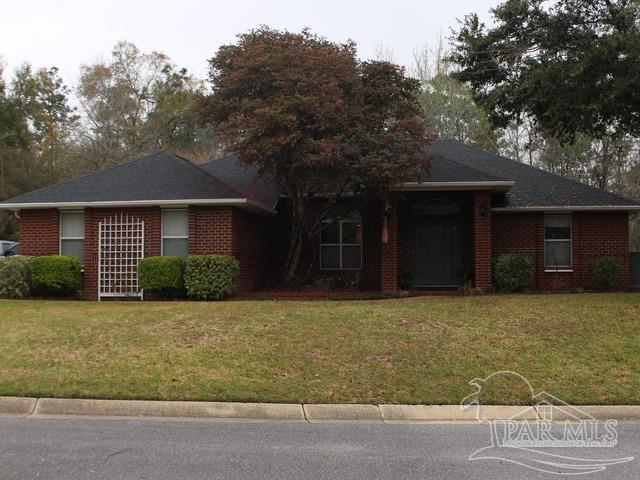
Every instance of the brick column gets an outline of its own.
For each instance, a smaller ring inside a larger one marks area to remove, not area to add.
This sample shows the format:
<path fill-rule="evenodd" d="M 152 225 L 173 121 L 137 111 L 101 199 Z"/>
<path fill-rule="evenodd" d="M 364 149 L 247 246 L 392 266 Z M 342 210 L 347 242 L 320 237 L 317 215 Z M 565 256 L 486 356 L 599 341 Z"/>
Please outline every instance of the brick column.
<path fill-rule="evenodd" d="M 382 242 L 382 237 L 380 240 L 381 244 L 380 261 L 380 285 L 382 291 L 393 291 L 398 290 L 398 214 L 397 209 L 398 205 L 396 197 L 392 197 L 389 201 L 390 208 L 385 209 L 386 204 L 383 200 L 381 207 L 381 238 L 384 228 L 385 216 L 387 217 L 388 239 L 386 243 Z"/>
<path fill-rule="evenodd" d="M 491 194 L 487 191 L 476 191 L 474 201 L 474 251 L 475 273 L 475 288 L 488 289 L 492 286 L 492 242 L 491 219 Z"/>

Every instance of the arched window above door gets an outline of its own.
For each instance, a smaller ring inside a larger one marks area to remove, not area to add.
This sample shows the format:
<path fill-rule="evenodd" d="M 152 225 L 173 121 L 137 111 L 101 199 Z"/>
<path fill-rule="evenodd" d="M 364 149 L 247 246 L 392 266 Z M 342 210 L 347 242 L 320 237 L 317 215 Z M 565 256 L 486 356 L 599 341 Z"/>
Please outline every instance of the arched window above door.
<path fill-rule="evenodd" d="M 417 202 L 413 205 L 412 214 L 416 216 L 439 215 L 461 215 L 460 207 L 455 203 L 449 200 L 435 198 L 437 199 L 428 199 Z"/>

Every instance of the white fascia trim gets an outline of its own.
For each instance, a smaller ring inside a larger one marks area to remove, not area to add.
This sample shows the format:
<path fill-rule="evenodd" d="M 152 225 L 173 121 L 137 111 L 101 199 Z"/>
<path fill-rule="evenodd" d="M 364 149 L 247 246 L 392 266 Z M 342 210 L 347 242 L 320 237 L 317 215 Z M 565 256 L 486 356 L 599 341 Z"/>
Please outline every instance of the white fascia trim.
<path fill-rule="evenodd" d="M 488 181 L 466 182 L 434 182 L 427 181 L 423 182 L 406 182 L 392 189 L 396 191 L 423 191 L 436 190 L 440 191 L 447 190 L 489 190 L 499 192 L 507 192 L 516 183 L 513 181 Z"/>
<path fill-rule="evenodd" d="M 491 211 L 495 213 L 527 212 L 559 212 L 582 211 L 640 211 L 640 205 L 624 205 L 620 206 L 616 205 L 604 205 L 602 206 L 548 206 L 526 207 L 500 207 L 492 208 Z"/>
<path fill-rule="evenodd" d="M 167 200 L 147 200 L 125 201 L 105 201 L 83 202 L 54 202 L 32 203 L 14 203 L 0 204 L 0 210 L 16 210 L 46 208 L 70 209 L 89 208 L 130 207 L 147 207 L 151 206 L 172 207 L 186 207 L 190 205 L 213 206 L 235 206 L 266 215 L 274 215 L 276 211 L 252 200 L 245 198 L 239 199 L 189 199 Z"/>

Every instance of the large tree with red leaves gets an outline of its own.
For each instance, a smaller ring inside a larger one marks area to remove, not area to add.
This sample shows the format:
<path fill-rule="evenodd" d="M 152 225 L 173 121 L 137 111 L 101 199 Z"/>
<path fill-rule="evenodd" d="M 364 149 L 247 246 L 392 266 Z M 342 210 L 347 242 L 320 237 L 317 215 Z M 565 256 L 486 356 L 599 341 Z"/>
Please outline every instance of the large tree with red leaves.
<path fill-rule="evenodd" d="M 355 43 L 333 43 L 306 30 L 294 33 L 262 27 L 238 36 L 237 44 L 223 46 L 209 62 L 212 93 L 202 100 L 199 111 L 201 123 L 213 125 L 220 135 L 226 150 L 237 154 L 242 164 L 257 166 L 260 175 L 272 178 L 288 198 L 291 214 L 291 240 L 284 276 L 287 284 L 299 280 L 304 249 L 323 227 L 322 221 L 334 205 L 349 199 L 384 197 L 390 188 L 399 182 L 416 179 L 429 162 L 423 150 L 427 139 L 422 112 L 418 99 L 419 83 L 405 75 L 403 68 L 388 62 L 357 60 Z M 315 198 L 324 198 L 324 212 L 312 221 L 308 217 L 309 202 Z"/>

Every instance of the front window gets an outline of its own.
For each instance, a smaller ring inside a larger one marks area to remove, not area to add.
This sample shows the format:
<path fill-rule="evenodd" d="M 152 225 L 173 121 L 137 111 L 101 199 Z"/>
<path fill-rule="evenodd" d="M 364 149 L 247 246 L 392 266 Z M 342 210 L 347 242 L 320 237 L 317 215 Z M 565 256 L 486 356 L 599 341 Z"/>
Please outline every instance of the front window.
<path fill-rule="evenodd" d="M 329 219 L 324 221 L 321 236 L 320 264 L 322 269 L 360 269 L 362 261 L 362 221 L 361 217 L 356 211 L 341 218 L 335 219 Z"/>
<path fill-rule="evenodd" d="M 563 214 L 556 214 L 552 215 L 545 215 L 545 268 L 571 268 L 572 264 L 572 244 L 571 235 L 572 237 L 571 215 Z"/>
<path fill-rule="evenodd" d="M 84 251 L 84 212 L 80 211 L 72 212 L 60 212 L 60 254 L 65 255 L 74 256 L 81 262 L 83 261 Z"/>
<path fill-rule="evenodd" d="M 188 252 L 188 210 L 162 210 L 162 256 L 178 256 L 186 259 Z"/>

